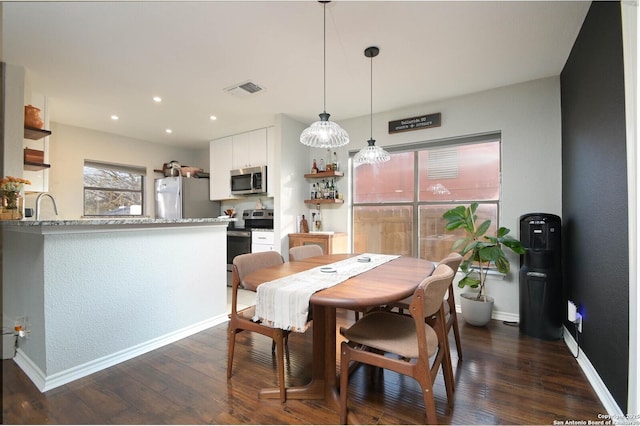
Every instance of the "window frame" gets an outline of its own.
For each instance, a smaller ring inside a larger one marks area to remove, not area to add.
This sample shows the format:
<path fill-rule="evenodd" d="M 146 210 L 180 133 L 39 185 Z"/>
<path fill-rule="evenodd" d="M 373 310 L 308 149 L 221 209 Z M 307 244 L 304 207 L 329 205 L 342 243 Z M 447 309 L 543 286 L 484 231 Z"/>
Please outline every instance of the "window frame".
<path fill-rule="evenodd" d="M 414 175 L 413 201 L 389 202 L 369 202 L 355 203 L 355 168 L 360 166 L 354 165 L 353 158 L 358 151 L 349 151 L 349 165 L 351 176 L 349 188 L 350 194 L 350 228 L 355 230 L 355 216 L 354 207 L 373 207 L 378 206 L 383 207 L 396 206 L 401 207 L 412 206 L 412 222 L 411 249 L 416 257 L 421 257 L 420 248 L 420 207 L 425 206 L 452 205 L 469 205 L 476 201 L 481 205 L 495 205 L 496 213 L 495 227 L 499 229 L 501 220 L 502 186 L 502 135 L 500 131 L 487 133 L 404 144 L 385 146 L 385 150 L 390 153 L 413 152 L 414 162 Z M 424 150 L 485 143 L 497 142 L 499 146 L 499 165 L 498 200 L 471 200 L 467 199 L 434 201 L 420 201 L 419 152 Z M 352 251 L 355 244 L 355 238 L 352 234 L 351 245 Z"/>
<path fill-rule="evenodd" d="M 97 218 L 101 217 L 112 218 L 135 217 L 144 217 L 146 213 L 146 197 L 145 197 L 147 178 L 147 167 L 106 162 L 102 161 L 90 160 L 85 159 L 83 165 L 83 217 Z M 107 191 L 116 192 L 124 192 L 140 194 L 141 209 L 140 214 L 88 214 L 86 205 L 87 201 L 87 190 Z M 134 190 L 126 188 L 102 187 L 86 186 L 84 180 L 85 175 L 84 172 L 85 167 L 129 173 L 139 175 L 141 179 L 140 190 Z"/>

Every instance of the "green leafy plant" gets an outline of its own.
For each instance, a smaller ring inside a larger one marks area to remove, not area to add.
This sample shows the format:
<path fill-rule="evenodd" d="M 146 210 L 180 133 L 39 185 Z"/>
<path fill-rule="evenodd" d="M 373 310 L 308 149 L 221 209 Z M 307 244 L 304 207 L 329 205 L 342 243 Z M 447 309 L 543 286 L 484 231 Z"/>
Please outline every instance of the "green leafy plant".
<path fill-rule="evenodd" d="M 465 258 L 460 267 L 465 276 L 457 285 L 461 288 L 467 286 L 474 288 L 480 288 L 476 300 L 487 300 L 485 285 L 488 272 L 492 264 L 500 272 L 506 274 L 510 269 L 510 263 L 503 250 L 502 245 L 519 254 L 524 254 L 525 250 L 523 245 L 519 241 L 508 235 L 511 230 L 505 227 L 499 227 L 496 236 L 485 235 L 491 226 L 491 220 L 486 220 L 477 226 L 477 217 L 475 213 L 479 203 L 472 203 L 469 207 L 463 206 L 458 206 L 444 213 L 443 217 L 447 222 L 445 229 L 451 231 L 462 228 L 465 232 L 465 236 L 456 241 L 453 247 Z"/>

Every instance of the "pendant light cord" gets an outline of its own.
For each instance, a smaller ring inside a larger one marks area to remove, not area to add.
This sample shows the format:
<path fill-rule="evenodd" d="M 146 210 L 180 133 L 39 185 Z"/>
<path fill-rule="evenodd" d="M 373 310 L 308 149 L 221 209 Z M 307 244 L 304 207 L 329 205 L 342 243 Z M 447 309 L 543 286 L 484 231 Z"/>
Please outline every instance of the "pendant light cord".
<path fill-rule="evenodd" d="M 327 113 L 326 112 L 326 3 L 323 3 L 323 112 Z"/>
<path fill-rule="evenodd" d="M 370 59 L 371 68 L 370 73 L 370 139 L 373 139 L 372 134 L 372 125 L 373 119 L 372 119 L 373 89 L 373 55 Z"/>

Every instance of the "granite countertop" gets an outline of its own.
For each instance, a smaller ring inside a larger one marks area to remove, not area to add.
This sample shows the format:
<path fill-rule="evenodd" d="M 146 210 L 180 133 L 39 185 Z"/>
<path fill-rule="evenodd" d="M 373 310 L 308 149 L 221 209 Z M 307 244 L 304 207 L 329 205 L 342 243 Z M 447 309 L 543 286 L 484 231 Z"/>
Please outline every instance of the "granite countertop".
<path fill-rule="evenodd" d="M 77 226 L 98 225 L 102 226 L 109 225 L 151 225 L 174 224 L 227 224 L 238 219 L 225 217 L 213 218 L 166 219 L 142 218 L 126 217 L 124 218 L 87 218 L 67 220 L 33 220 L 29 219 L 21 220 L 4 220 L 0 221 L 1 226 L 23 227 L 44 226 Z"/>

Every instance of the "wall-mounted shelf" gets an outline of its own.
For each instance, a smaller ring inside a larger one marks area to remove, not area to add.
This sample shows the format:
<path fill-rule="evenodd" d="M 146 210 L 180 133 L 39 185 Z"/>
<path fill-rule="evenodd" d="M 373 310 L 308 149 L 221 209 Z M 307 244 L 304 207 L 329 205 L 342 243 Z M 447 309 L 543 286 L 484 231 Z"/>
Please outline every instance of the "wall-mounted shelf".
<path fill-rule="evenodd" d="M 50 168 L 50 164 L 42 163 L 31 162 L 25 161 L 24 164 L 24 170 L 34 171 L 38 171 Z"/>
<path fill-rule="evenodd" d="M 304 201 L 305 204 L 340 204 L 344 203 L 344 199 L 309 199 Z"/>
<path fill-rule="evenodd" d="M 344 172 L 334 171 L 330 171 L 328 172 L 322 172 L 306 174 L 303 176 L 306 178 L 325 178 L 336 177 L 340 177 L 344 176 Z"/>
<path fill-rule="evenodd" d="M 48 130 L 25 126 L 24 129 L 24 138 L 30 139 L 33 140 L 38 140 L 50 135 L 51 135 L 52 132 Z"/>

